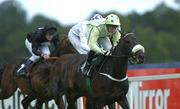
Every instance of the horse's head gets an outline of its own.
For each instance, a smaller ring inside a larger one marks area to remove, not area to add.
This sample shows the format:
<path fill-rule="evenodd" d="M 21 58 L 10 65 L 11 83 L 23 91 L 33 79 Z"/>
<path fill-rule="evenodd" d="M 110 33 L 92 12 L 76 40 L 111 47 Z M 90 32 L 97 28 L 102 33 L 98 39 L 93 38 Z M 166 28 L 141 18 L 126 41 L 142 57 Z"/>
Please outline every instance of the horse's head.
<path fill-rule="evenodd" d="M 117 55 L 130 56 L 131 60 L 132 61 L 138 63 L 143 63 L 145 58 L 145 50 L 143 46 L 138 43 L 140 42 L 138 42 L 136 37 L 134 33 L 128 33 L 124 35 L 117 46 L 115 48 L 112 54 L 115 55 Z"/>

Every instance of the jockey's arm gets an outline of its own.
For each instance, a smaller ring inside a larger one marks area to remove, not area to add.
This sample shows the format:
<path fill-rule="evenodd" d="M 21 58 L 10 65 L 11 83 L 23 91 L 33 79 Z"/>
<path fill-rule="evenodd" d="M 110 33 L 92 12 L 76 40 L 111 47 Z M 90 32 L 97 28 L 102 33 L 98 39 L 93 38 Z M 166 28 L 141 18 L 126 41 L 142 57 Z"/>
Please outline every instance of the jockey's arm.
<path fill-rule="evenodd" d="M 35 55 L 40 56 L 42 55 L 42 53 L 40 49 L 39 48 L 39 44 L 37 43 L 32 43 L 32 51 Z"/>
<path fill-rule="evenodd" d="M 94 27 L 93 26 L 92 30 L 89 35 L 88 46 L 89 46 L 91 50 L 99 54 L 104 54 L 102 53 L 106 52 L 97 45 L 97 41 L 99 37 L 99 32 L 98 28 Z"/>
<path fill-rule="evenodd" d="M 32 51 L 35 55 L 40 56 L 42 55 L 42 52 L 39 48 L 40 44 L 38 43 L 37 43 L 36 39 L 37 41 L 36 37 L 38 36 L 32 38 L 32 43 L 31 41 L 32 45 Z M 39 35 L 39 34 L 38 33 L 38 35 Z"/>

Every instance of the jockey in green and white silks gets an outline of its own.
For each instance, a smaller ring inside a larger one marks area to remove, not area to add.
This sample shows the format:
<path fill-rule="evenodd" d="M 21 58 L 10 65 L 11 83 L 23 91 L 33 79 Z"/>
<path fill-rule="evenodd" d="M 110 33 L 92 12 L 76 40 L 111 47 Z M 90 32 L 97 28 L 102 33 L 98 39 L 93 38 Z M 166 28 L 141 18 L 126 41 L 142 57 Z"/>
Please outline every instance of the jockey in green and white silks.
<path fill-rule="evenodd" d="M 105 18 L 97 19 L 89 21 L 85 21 L 81 22 L 74 26 L 70 29 L 68 37 L 71 43 L 77 51 L 81 54 L 86 54 L 91 50 L 95 52 L 96 53 L 101 53 L 101 54 L 105 53 L 105 50 L 98 45 L 98 39 L 101 38 L 107 37 L 107 38 L 112 40 L 113 46 L 116 46 L 119 41 L 119 40 L 121 37 L 121 35 L 119 31 L 118 30 L 120 27 L 120 22 L 118 16 L 111 14 Z M 110 25 L 114 25 L 116 26 L 116 30 L 114 32 L 110 32 L 107 27 L 112 26 Z M 113 19 L 113 22 L 111 22 L 111 19 Z M 111 15 L 113 16 L 112 18 L 110 17 Z"/>
<path fill-rule="evenodd" d="M 71 43 L 77 51 L 81 54 L 88 54 L 87 64 L 90 64 L 94 54 L 104 54 L 105 52 L 113 47 L 115 47 L 119 41 L 119 40 L 121 37 L 121 33 L 119 32 L 120 26 L 120 21 L 118 16 L 114 14 L 110 14 L 105 18 L 96 19 L 88 21 L 84 21 L 79 23 L 71 28 L 69 32 L 68 37 Z M 89 58 L 89 63 L 88 61 Z M 87 75 L 87 72 L 86 73 Z"/>

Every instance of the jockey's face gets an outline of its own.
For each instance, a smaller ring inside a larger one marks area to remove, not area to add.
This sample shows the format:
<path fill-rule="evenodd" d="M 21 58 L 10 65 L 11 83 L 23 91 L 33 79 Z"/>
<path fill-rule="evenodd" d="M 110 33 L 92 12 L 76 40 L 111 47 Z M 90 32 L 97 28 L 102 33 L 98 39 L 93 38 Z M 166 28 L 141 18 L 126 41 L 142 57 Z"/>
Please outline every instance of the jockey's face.
<path fill-rule="evenodd" d="M 53 39 L 53 35 L 47 34 L 46 33 L 46 38 L 49 42 L 50 41 Z"/>
<path fill-rule="evenodd" d="M 113 33 L 117 31 L 118 30 L 118 26 L 114 25 L 106 25 L 108 32 Z"/>
<path fill-rule="evenodd" d="M 45 36 L 48 41 L 51 41 L 56 34 L 56 30 L 55 30 L 51 29 L 53 30 L 49 30 L 46 32 L 46 36 Z"/>

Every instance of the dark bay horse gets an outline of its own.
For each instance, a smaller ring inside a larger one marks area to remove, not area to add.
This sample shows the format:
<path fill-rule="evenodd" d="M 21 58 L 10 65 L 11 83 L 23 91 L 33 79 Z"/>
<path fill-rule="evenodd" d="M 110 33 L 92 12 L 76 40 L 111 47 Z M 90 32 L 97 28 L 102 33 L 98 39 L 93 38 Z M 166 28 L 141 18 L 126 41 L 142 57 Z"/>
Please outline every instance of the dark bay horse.
<path fill-rule="evenodd" d="M 24 108 L 24 109 L 28 109 L 28 107 L 29 103 L 35 99 L 37 99 L 37 104 L 36 108 L 39 109 L 43 108 L 42 107 L 42 103 L 46 101 L 48 101 L 55 98 L 57 95 L 59 91 L 58 86 L 53 86 L 54 79 L 50 80 L 52 78 L 49 78 L 49 71 L 53 62 L 50 62 L 55 60 L 52 60 L 46 61 L 39 63 L 33 67 L 29 77 L 22 76 L 20 77 L 16 76 L 16 74 L 15 72 L 17 67 L 22 61 L 22 59 L 16 59 L 8 63 L 2 71 L 3 71 L 1 77 L 1 84 L 0 99 L 6 99 L 13 95 L 17 88 L 20 88 L 23 93 L 29 95 L 23 99 L 22 104 Z M 58 104 L 59 102 L 56 103 L 60 109 L 60 106 L 62 106 L 62 104 Z"/>
<path fill-rule="evenodd" d="M 18 88 L 20 88 L 23 93 L 27 95 L 22 101 L 22 106 L 23 104 L 24 109 L 27 109 L 31 101 L 37 99 L 36 108 L 38 109 L 42 108 L 42 106 L 43 102 L 48 101 L 52 99 L 55 99 L 56 103 L 57 104 L 59 108 L 63 108 L 63 106 L 62 101 L 57 98 L 58 92 L 60 92 L 56 83 L 58 83 L 54 81 L 56 80 L 49 77 L 49 73 L 51 72 L 51 67 L 54 62 L 57 58 L 56 57 L 54 58 L 50 58 L 50 60 L 46 60 L 36 63 L 32 69 L 29 77 L 17 77 L 15 72 L 17 67 L 24 59 L 25 58 L 20 58 L 12 60 L 5 65 L 0 68 L 0 100 L 10 98 L 8 97 L 12 96 L 17 89 Z M 72 53 L 77 52 L 70 46 L 69 45 L 69 41 L 68 43 L 67 38 L 64 38 L 58 45 L 58 46 L 53 52 L 51 56 L 53 57 L 56 56 L 58 57 L 65 53 Z M 63 48 L 64 50 L 64 51 L 62 50 Z"/>
<path fill-rule="evenodd" d="M 117 101 L 121 106 L 124 109 L 129 109 L 128 101 L 127 100 L 126 95 L 128 91 L 129 86 L 127 74 L 128 60 L 130 58 L 134 59 L 137 63 L 141 63 L 144 62 L 144 58 L 145 56 L 144 51 L 144 47 L 138 43 L 137 38 L 136 38 L 134 33 L 127 33 L 120 41 L 118 45 L 116 46 L 112 52 L 112 55 L 106 56 L 104 55 L 98 56 L 96 60 L 100 62 L 99 63 L 94 71 L 94 75 L 92 79 L 87 78 L 82 75 L 81 72 L 80 68 L 81 66 L 84 62 L 86 57 L 85 55 L 75 54 L 62 55 L 55 63 L 53 67 L 54 71 L 56 74 L 56 76 L 59 76 L 61 87 L 66 95 L 67 100 L 68 104 L 68 109 L 74 109 L 76 108 L 75 103 L 76 99 L 82 96 L 86 96 L 89 103 L 97 104 L 95 105 L 99 108 L 97 109 L 102 109 L 105 105 L 109 105 Z"/>

